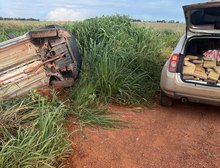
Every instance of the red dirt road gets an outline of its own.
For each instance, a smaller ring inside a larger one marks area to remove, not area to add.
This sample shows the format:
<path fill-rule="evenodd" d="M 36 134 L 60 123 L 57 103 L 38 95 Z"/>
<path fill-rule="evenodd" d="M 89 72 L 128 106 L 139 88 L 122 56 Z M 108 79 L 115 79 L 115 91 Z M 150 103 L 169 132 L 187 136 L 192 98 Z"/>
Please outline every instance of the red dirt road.
<path fill-rule="evenodd" d="M 215 107 L 197 104 L 184 104 L 178 103 L 170 108 L 161 107 L 159 106 L 153 109 L 145 108 L 132 108 L 116 106 L 110 106 L 111 110 L 119 113 L 119 118 L 129 121 L 133 123 L 131 127 L 127 128 L 110 130 L 106 130 L 98 128 L 85 128 L 86 138 L 83 138 L 82 134 L 78 133 L 71 138 L 73 145 L 74 153 L 71 159 L 70 167 L 75 168 L 215 168 L 220 167 L 220 107 Z M 71 124 L 69 126 L 69 130 L 72 131 L 77 127 Z"/>

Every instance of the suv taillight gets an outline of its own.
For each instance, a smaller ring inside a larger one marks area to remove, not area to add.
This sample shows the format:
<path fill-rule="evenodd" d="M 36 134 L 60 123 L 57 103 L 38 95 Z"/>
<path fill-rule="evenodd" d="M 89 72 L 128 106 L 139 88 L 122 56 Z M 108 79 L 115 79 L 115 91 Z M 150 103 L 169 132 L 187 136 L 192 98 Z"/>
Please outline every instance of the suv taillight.
<path fill-rule="evenodd" d="M 169 69 L 168 67 L 169 72 L 176 73 L 178 64 L 179 56 L 179 54 L 175 53 L 171 55 L 169 65 Z"/>

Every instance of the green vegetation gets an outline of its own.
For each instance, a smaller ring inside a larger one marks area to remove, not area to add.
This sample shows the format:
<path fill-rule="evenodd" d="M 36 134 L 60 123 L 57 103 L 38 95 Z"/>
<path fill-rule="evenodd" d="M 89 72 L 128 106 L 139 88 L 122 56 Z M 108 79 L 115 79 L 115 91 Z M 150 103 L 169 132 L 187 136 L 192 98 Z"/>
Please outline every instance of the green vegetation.
<path fill-rule="evenodd" d="M 157 90 L 159 90 L 159 82 L 160 72 L 165 59 L 162 56 L 162 52 L 169 44 L 165 39 L 172 37 L 177 38 L 173 34 L 169 34 L 165 31 L 157 31 L 150 29 L 146 29 L 130 23 L 129 18 L 121 16 L 113 16 L 111 17 L 104 17 L 92 19 L 81 22 L 63 25 L 64 27 L 71 31 L 75 36 L 78 41 L 83 58 L 83 69 L 82 71 L 79 90 L 92 85 L 94 91 L 92 94 L 101 101 L 121 103 L 125 104 L 140 103 L 146 102 L 152 100 Z"/>
<path fill-rule="evenodd" d="M 136 104 L 148 104 L 154 102 L 157 91 L 159 91 L 159 82 L 161 69 L 164 62 L 164 57 L 170 54 L 180 35 L 172 30 L 161 30 L 147 29 L 131 22 L 129 18 L 125 16 L 112 16 L 110 17 L 103 17 L 86 20 L 84 22 L 64 23 L 63 26 L 74 34 L 78 43 L 83 59 L 83 67 L 81 72 L 80 79 L 72 90 L 68 99 L 65 103 L 57 100 L 56 96 L 49 102 L 34 92 L 29 97 L 14 101 L 1 102 L 0 115 L 0 167 L 51 167 L 59 165 L 61 156 L 65 156 L 68 152 L 70 145 L 68 139 L 67 132 L 63 126 L 66 114 L 73 114 L 83 122 L 87 124 L 97 124 L 106 127 L 112 127 L 121 123 L 121 121 L 110 117 L 108 112 L 105 108 L 105 103 Z M 17 35 L 21 35 L 30 30 L 36 27 L 44 26 L 46 24 L 39 22 L 36 24 L 19 24 L 10 22 L 10 24 L 0 24 L 0 41 L 6 40 L 7 33 L 12 32 Z"/>
<path fill-rule="evenodd" d="M 175 32 L 183 34 L 185 31 L 186 25 L 183 23 L 166 23 L 156 22 L 158 23 L 154 22 L 136 22 L 134 23 L 140 26 L 142 26 L 148 29 L 149 28 L 157 30 L 163 30 L 165 29 L 175 31 Z"/>
<path fill-rule="evenodd" d="M 59 165 L 63 161 L 59 159 L 62 158 L 69 153 L 70 145 L 66 131 L 63 126 L 67 110 L 66 106 L 62 103 L 57 101 L 57 98 L 54 96 L 52 100 L 48 101 L 36 93 L 32 94 L 27 98 L 23 98 L 19 100 L 5 101 L 1 102 L 0 117 L 0 168 L 23 167 L 51 167 Z"/>

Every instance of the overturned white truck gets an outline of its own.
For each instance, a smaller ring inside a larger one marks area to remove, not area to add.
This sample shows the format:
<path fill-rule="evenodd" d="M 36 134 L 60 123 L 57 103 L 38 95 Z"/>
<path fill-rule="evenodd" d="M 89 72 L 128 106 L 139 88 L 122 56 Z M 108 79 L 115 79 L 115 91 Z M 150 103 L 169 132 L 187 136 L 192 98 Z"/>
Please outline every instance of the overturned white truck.
<path fill-rule="evenodd" d="M 79 74 L 82 62 L 80 54 L 75 40 L 72 34 L 61 27 L 57 25 L 51 25 L 26 33 L 25 35 L 8 40 L 0 43 L 0 100 L 4 99 L 8 99 L 25 94 L 30 90 L 34 88 L 37 88 L 49 85 L 56 87 L 68 87 L 72 86 L 74 82 L 77 78 Z"/>

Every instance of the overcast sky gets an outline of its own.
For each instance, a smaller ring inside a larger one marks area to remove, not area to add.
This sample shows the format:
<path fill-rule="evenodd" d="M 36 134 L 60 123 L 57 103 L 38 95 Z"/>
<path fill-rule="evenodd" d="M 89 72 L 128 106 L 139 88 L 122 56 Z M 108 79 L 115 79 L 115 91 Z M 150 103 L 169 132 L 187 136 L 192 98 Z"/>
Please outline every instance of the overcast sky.
<path fill-rule="evenodd" d="M 188 4 L 201 2 L 205 2 L 205 0 L 148 0 L 110 0 L 106 1 L 102 0 L 0 0 L 0 16 L 5 17 L 13 17 L 36 18 L 42 20 L 80 20 L 97 16 L 117 14 L 124 14 L 136 19 L 147 20 L 175 20 L 184 21 L 182 6 Z"/>

